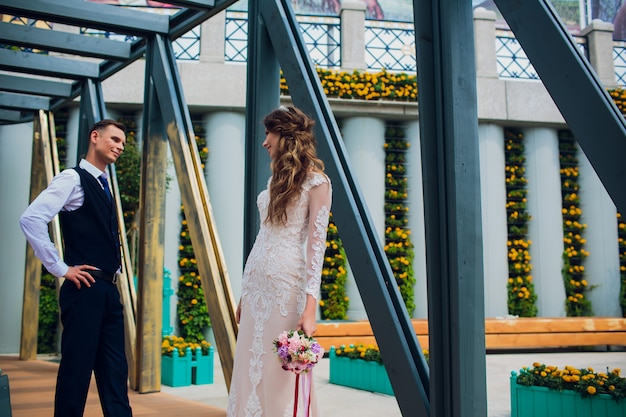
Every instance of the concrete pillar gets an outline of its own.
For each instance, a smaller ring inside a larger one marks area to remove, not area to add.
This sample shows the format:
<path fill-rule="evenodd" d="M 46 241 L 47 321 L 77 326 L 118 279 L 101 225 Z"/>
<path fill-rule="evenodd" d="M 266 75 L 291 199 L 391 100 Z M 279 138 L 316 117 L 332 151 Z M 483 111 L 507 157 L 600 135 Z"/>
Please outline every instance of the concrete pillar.
<path fill-rule="evenodd" d="M 480 167 L 482 218 L 483 234 L 484 291 L 485 297 L 485 317 L 502 317 L 508 315 L 507 296 L 508 264 L 507 249 L 507 226 L 505 170 L 504 130 L 502 126 L 491 124 L 479 124 L 479 158 L 481 162 Z"/>
<path fill-rule="evenodd" d="M 613 52 L 613 36 L 614 24 L 595 19 L 591 23 L 591 24 L 581 31 L 581 36 L 585 36 L 587 40 L 588 60 L 598 76 L 599 80 L 603 83 L 606 88 L 613 88 L 617 86 L 615 71 Z"/>
<path fill-rule="evenodd" d="M 174 295 L 169 298 L 170 313 L 169 322 L 176 332 L 176 328 L 178 324 L 177 317 L 177 298 L 176 293 L 178 286 L 178 279 L 180 275 L 179 262 L 180 228 L 181 230 L 181 206 L 182 202 L 181 197 L 180 190 L 172 157 L 169 145 L 167 151 L 167 178 L 169 178 L 168 186 L 166 192 L 165 208 L 164 241 L 164 267 L 171 272 L 171 287 L 174 291 Z"/>
<path fill-rule="evenodd" d="M 66 159 L 66 167 L 73 167 L 77 165 L 80 159 L 78 153 L 78 134 L 80 118 L 80 111 L 79 107 L 71 107 L 68 112 L 68 118 L 66 126 Z"/>
<path fill-rule="evenodd" d="M 364 31 L 366 6 L 363 1 L 350 0 L 346 0 L 342 2 L 340 15 L 341 19 L 341 67 L 347 71 L 368 69 L 365 59 L 365 36 Z"/>
<path fill-rule="evenodd" d="M 591 301 L 594 316 L 622 317 L 619 297 L 621 285 L 616 209 L 614 204 L 589 161 L 580 150 L 578 154 L 579 166 L 579 179 L 582 216 L 580 221 L 587 225 L 583 236 L 586 240 L 585 248 L 590 254 L 584 261 L 585 271 L 585 276 L 590 286 L 596 286 L 592 290 L 586 293 L 586 297 Z"/>
<path fill-rule="evenodd" d="M 413 267 L 416 280 L 414 291 L 415 309 L 413 313 L 413 318 L 428 318 L 427 291 L 427 280 L 425 234 L 424 208 L 422 170 L 419 124 L 419 121 L 411 121 L 407 123 L 405 133 L 410 146 L 407 152 L 407 171 L 409 195 L 407 200 L 407 204 L 409 208 L 409 221 L 408 225 L 411 232 L 411 240 L 414 246 L 414 262 Z"/>
<path fill-rule="evenodd" d="M 14 125 L 0 126 L 0 195 L 4 196 L 0 200 L 0 264 L 3 270 L 3 276 L 0 280 L 0 354 L 19 353 L 21 332 L 21 319 L 23 300 L 26 248 L 27 242 L 19 226 L 19 218 L 29 204 L 31 169 L 33 126 L 32 122 Z"/>
<path fill-rule="evenodd" d="M 226 11 L 224 10 L 202 23 L 200 37 L 200 62 L 224 63 L 225 59 L 225 31 Z"/>
<path fill-rule="evenodd" d="M 477 77 L 498 78 L 497 62 L 495 44 L 495 29 L 496 13 L 481 7 L 474 9 L 474 34 L 475 56 Z"/>
<path fill-rule="evenodd" d="M 209 154 L 205 168 L 205 175 L 212 206 L 214 218 L 228 269 L 235 300 L 237 303 L 241 294 L 241 284 L 244 261 L 243 246 L 244 190 L 244 171 L 245 115 L 240 113 L 228 112 L 217 112 L 208 114 L 204 118 L 204 124 Z"/>
<path fill-rule="evenodd" d="M 524 132 L 526 155 L 526 177 L 528 181 L 528 211 L 532 218 L 529 223 L 529 237 L 532 242 L 530 249 L 533 280 L 537 297 L 538 317 L 556 317 L 565 316 L 564 301 L 566 297 L 561 271 L 562 267 L 562 255 L 564 250 L 561 205 L 562 205 L 558 140 L 557 133 L 554 129 L 546 128 L 526 128 Z"/>
<path fill-rule="evenodd" d="M 349 156 L 352 172 L 356 177 L 372 220 L 380 242 L 384 243 L 385 218 L 384 207 L 385 175 L 385 153 L 384 149 L 385 131 L 385 124 L 384 120 L 368 117 L 354 117 L 345 119 L 342 124 L 342 131 L 346 149 Z M 351 320 L 367 319 L 365 312 L 353 275 L 349 272 L 346 289 L 350 302 L 348 315 Z M 358 260 L 351 260 L 347 261 L 358 262 Z"/>

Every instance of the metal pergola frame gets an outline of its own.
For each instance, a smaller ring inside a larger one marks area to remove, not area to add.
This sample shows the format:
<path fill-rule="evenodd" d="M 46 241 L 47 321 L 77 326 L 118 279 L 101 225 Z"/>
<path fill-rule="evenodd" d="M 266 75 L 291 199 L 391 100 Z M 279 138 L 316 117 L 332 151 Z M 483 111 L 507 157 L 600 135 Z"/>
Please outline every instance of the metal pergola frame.
<path fill-rule="evenodd" d="M 413 0 L 419 87 L 420 131 L 423 160 L 429 310 L 430 363 L 426 364 L 356 179 L 352 174 L 339 130 L 301 36 L 289 0 L 261 0 L 249 2 L 247 109 L 244 245 L 246 254 L 252 245 L 259 220 L 253 202 L 269 174 L 257 151 L 264 134 L 258 122 L 279 103 L 279 72 L 281 68 L 290 88 L 292 101 L 317 121 L 315 134 L 334 189 L 333 211 L 354 275 L 402 413 L 408 416 L 486 416 L 486 394 L 481 215 L 479 177 L 476 78 L 474 58 L 472 6 L 467 0 Z M 202 0 L 169 0 L 182 8 L 170 18 L 75 0 L 31 0 L 23 2 L 0 0 L 0 13 L 112 31 L 139 37 L 130 44 L 73 34 L 66 43 L 47 30 L 0 25 L 0 43 L 101 59 L 100 63 L 62 57 L 37 55 L 15 50 L 0 50 L 0 123 L 18 123 L 33 120 L 37 110 L 53 111 L 81 96 L 81 134 L 106 113 L 100 83 L 139 58 L 146 58 L 146 75 L 141 198 L 144 217 L 156 220 L 142 224 L 140 239 L 149 243 L 140 254 L 139 289 L 137 301 L 135 375 L 131 375 L 131 386 L 143 393 L 160 389 L 160 309 L 151 297 L 162 284 L 162 256 L 165 146 L 170 143 L 186 215 L 198 261 L 227 385 L 229 385 L 237 327 L 234 321 L 234 305 L 220 247 L 210 213 L 209 199 L 170 42 L 236 1 Z M 624 121 L 588 64 L 546 0 L 495 0 L 618 208 L 626 210 L 626 198 L 620 186 L 626 181 L 626 166 L 618 159 L 626 153 L 626 130 Z"/>

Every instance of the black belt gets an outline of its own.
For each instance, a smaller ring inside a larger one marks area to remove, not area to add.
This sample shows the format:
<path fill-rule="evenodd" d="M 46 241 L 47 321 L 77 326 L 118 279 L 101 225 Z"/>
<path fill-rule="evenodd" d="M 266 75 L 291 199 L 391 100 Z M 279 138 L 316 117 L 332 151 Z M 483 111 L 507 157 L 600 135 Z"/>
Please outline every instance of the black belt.
<path fill-rule="evenodd" d="M 115 273 L 110 273 L 100 270 L 89 270 L 90 275 L 95 278 L 104 280 L 113 284 L 117 284 L 117 274 Z"/>

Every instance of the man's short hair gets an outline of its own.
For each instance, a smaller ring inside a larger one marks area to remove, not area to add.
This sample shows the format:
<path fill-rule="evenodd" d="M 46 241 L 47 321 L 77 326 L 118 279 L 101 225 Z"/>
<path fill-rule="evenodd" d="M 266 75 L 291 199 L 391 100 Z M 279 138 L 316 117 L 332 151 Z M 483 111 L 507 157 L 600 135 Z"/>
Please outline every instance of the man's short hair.
<path fill-rule="evenodd" d="M 92 131 L 97 131 L 99 132 L 111 125 L 112 125 L 122 130 L 125 134 L 126 130 L 126 126 L 122 123 L 112 119 L 104 119 L 94 124 L 90 130 L 90 135 Z"/>

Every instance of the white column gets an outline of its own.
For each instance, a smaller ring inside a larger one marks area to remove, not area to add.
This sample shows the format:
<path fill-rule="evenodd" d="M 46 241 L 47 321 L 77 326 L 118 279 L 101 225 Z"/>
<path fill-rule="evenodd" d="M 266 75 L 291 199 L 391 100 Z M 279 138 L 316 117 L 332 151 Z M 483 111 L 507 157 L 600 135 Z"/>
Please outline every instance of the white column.
<path fill-rule="evenodd" d="M 67 137 L 65 138 L 66 142 L 66 167 L 70 168 L 78 165 L 80 159 L 78 153 L 78 135 L 80 116 L 80 111 L 79 107 L 72 107 L 68 112 L 68 118 L 66 126 L 66 133 Z"/>
<path fill-rule="evenodd" d="M 21 332 L 21 318 L 23 302 L 26 246 L 27 242 L 19 226 L 19 218 L 29 204 L 30 190 L 33 126 L 32 122 L 14 125 L 0 126 L 0 196 L 0 260 L 3 276 L 0 280 L 0 354 L 13 353 L 19 353 Z"/>
<path fill-rule="evenodd" d="M 413 267 L 416 280 L 414 291 L 415 309 L 413 313 L 413 317 L 418 318 L 428 318 L 427 282 L 424 207 L 422 173 L 421 151 L 419 125 L 418 121 L 407 122 L 405 134 L 410 146 L 407 152 L 407 168 L 408 186 L 409 194 L 407 202 L 409 209 L 409 220 L 408 225 L 411 232 L 411 240 L 414 246 L 414 262 Z"/>
<path fill-rule="evenodd" d="M 342 131 L 346 149 L 349 156 L 351 169 L 356 178 L 378 235 L 380 242 L 384 243 L 385 218 L 384 207 L 385 175 L 385 153 L 384 149 L 385 131 L 385 124 L 384 120 L 368 117 L 354 117 L 343 120 Z M 349 319 L 356 320 L 367 318 L 359 292 L 351 272 L 349 272 L 346 288 L 350 303 L 348 314 Z M 341 237 L 341 230 L 338 231 Z"/>
<path fill-rule="evenodd" d="M 177 315 L 177 299 L 176 292 L 178 288 L 178 279 L 180 275 L 179 262 L 179 253 L 181 222 L 181 198 L 180 189 L 169 145 L 167 148 L 167 176 L 169 180 L 166 192 L 165 208 L 164 241 L 164 267 L 171 272 L 171 279 L 170 288 L 174 290 L 174 294 L 169 298 L 170 313 L 169 322 L 178 335 L 177 328 L 178 324 Z M 142 130 L 138 127 L 138 133 Z"/>
<path fill-rule="evenodd" d="M 526 175 L 528 182 L 528 211 L 532 218 L 529 223 L 529 237 L 532 242 L 530 249 L 533 280 L 537 297 L 538 317 L 557 317 L 565 315 L 564 301 L 566 297 L 561 271 L 562 267 L 562 255 L 564 250 L 561 205 L 562 205 L 559 156 L 557 132 L 553 129 L 545 128 L 529 128 L 524 130 L 526 157 Z"/>
<path fill-rule="evenodd" d="M 216 112 L 207 115 L 204 119 L 208 151 L 208 157 L 205 169 L 206 182 L 211 201 L 214 218 L 227 266 L 236 303 L 241 295 L 241 284 L 244 261 L 243 256 L 244 180 L 244 156 L 245 118 L 244 114 L 230 112 Z"/>
<path fill-rule="evenodd" d="M 502 127 L 494 124 L 479 124 L 479 148 L 481 191 L 481 199 L 483 243 L 484 285 L 485 307 L 485 317 L 501 317 L 508 315 L 507 296 L 508 266 L 507 243 L 507 215 L 505 207 L 506 202 L 504 132 Z"/>
<path fill-rule="evenodd" d="M 583 235 L 586 240 L 585 248 L 589 253 L 583 264 L 585 268 L 585 277 L 590 286 L 596 286 L 592 290 L 586 293 L 586 297 L 591 301 L 594 316 L 609 316 L 618 317 L 622 316 L 619 300 L 621 285 L 616 209 L 614 204 L 593 168 L 581 150 L 578 154 L 579 166 L 579 180 L 582 215 L 581 222 L 588 225 Z"/>

